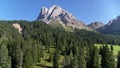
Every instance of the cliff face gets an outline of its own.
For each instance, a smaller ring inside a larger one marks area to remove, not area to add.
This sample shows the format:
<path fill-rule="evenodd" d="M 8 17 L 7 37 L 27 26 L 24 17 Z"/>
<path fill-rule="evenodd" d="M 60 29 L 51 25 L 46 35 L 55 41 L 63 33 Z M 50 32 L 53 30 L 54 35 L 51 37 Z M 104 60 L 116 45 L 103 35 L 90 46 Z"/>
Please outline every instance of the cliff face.
<path fill-rule="evenodd" d="M 61 22 L 59 23 L 65 26 L 70 26 L 74 29 L 75 28 L 82 29 L 91 30 L 93 29 L 89 27 L 84 24 L 84 22 L 80 21 L 77 20 L 72 14 L 58 6 L 55 5 L 49 8 L 49 9 L 45 7 L 42 8 L 40 13 L 37 19 L 37 20 L 42 21 L 48 24 L 52 22 L 57 22 L 55 21 L 59 22 L 57 21 Z"/>

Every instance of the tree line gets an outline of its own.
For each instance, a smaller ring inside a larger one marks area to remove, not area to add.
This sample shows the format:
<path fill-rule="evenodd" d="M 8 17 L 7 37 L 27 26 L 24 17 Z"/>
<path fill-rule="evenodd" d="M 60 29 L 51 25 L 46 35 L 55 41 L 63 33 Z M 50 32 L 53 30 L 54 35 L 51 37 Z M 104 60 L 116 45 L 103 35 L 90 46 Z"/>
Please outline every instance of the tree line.
<path fill-rule="evenodd" d="M 37 63 L 41 61 L 40 58 L 43 57 L 43 53 L 41 52 L 45 49 L 43 48 L 54 47 L 55 49 L 55 51 L 53 55 L 50 56 L 53 57 L 52 63 L 53 61 L 53 68 L 58 68 L 59 66 L 58 60 L 61 53 L 58 52 L 62 52 L 62 56 L 63 54 L 65 58 L 62 63 L 63 63 L 63 68 L 116 68 L 114 67 L 120 68 L 120 53 L 118 54 L 118 58 L 116 62 L 112 51 L 106 46 L 104 46 L 99 49 L 96 47 L 94 47 L 94 44 L 98 43 L 103 44 L 120 44 L 119 42 L 120 40 L 119 36 L 116 37 L 116 36 L 103 35 L 98 33 L 86 31 L 84 30 L 77 30 L 73 33 L 71 32 L 67 32 L 63 30 L 58 30 L 42 22 L 36 21 L 28 22 L 30 21 L 0 21 L 0 67 L 3 68 L 33 68 Z M 19 23 L 23 29 L 22 32 L 22 34 L 19 33 L 17 29 L 16 29 L 11 25 L 14 23 Z M 115 64 L 117 61 L 117 67 Z"/>

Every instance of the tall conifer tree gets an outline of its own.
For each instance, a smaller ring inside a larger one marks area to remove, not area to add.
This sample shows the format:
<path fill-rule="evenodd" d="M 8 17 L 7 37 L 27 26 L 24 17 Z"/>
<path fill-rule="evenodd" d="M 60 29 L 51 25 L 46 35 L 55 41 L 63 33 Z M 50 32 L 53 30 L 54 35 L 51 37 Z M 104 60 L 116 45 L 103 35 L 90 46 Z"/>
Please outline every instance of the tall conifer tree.
<path fill-rule="evenodd" d="M 117 68 L 120 68 L 120 50 L 118 53 L 117 64 Z"/>
<path fill-rule="evenodd" d="M 107 45 L 105 47 L 104 45 L 101 51 L 101 67 L 104 68 L 115 68 L 115 61 L 113 53 L 112 53 Z"/>

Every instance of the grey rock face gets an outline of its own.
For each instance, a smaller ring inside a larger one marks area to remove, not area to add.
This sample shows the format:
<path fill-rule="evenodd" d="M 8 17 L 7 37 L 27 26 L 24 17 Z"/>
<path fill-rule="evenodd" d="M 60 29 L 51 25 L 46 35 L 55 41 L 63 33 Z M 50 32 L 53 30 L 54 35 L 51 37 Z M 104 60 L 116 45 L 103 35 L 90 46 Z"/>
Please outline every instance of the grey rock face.
<path fill-rule="evenodd" d="M 108 24 L 107 24 L 102 28 L 99 29 L 100 32 L 106 34 L 113 34 L 120 35 L 120 16 L 119 16 L 114 19 L 109 21 Z"/>
<path fill-rule="evenodd" d="M 60 7 L 56 5 L 53 6 L 49 8 L 49 9 L 44 7 L 42 8 L 40 13 L 37 19 L 37 20 L 45 22 L 48 24 L 51 22 L 59 21 L 63 23 L 60 24 L 67 26 L 72 26 L 73 28 L 84 29 L 91 30 L 91 28 L 85 25 L 84 22 L 80 21 L 79 21 L 70 13 Z"/>
<path fill-rule="evenodd" d="M 38 19 L 46 19 L 47 18 L 47 14 L 48 10 L 46 7 L 44 7 L 41 9 L 40 16 L 39 15 Z"/>
<path fill-rule="evenodd" d="M 93 28 L 94 29 L 98 29 L 104 26 L 105 24 L 101 22 L 93 22 L 88 25 L 88 26 Z"/>

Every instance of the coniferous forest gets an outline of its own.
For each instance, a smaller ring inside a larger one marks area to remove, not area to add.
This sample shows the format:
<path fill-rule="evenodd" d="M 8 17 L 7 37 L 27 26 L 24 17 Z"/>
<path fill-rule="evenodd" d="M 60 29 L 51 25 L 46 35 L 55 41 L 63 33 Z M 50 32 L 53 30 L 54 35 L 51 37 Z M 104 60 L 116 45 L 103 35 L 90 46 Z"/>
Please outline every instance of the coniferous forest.
<path fill-rule="evenodd" d="M 16 21 L 0 21 L 0 68 L 120 68 L 120 51 L 116 54 L 118 55 L 114 55 L 114 50 L 116 45 L 120 46 L 120 36 L 110 35 L 105 35 L 98 32 L 94 32 L 90 31 L 75 29 L 75 31 L 73 32 L 68 32 L 63 29 L 57 29 L 50 26 L 43 22 L 37 21 L 28 21 L 18 20 L 20 21 L 14 20 Z M 13 27 L 13 23 L 17 23 L 21 25 L 22 29 L 22 31 L 20 34 L 19 31 L 15 28 Z M 95 44 L 101 44 L 96 46 L 95 45 Z"/>

